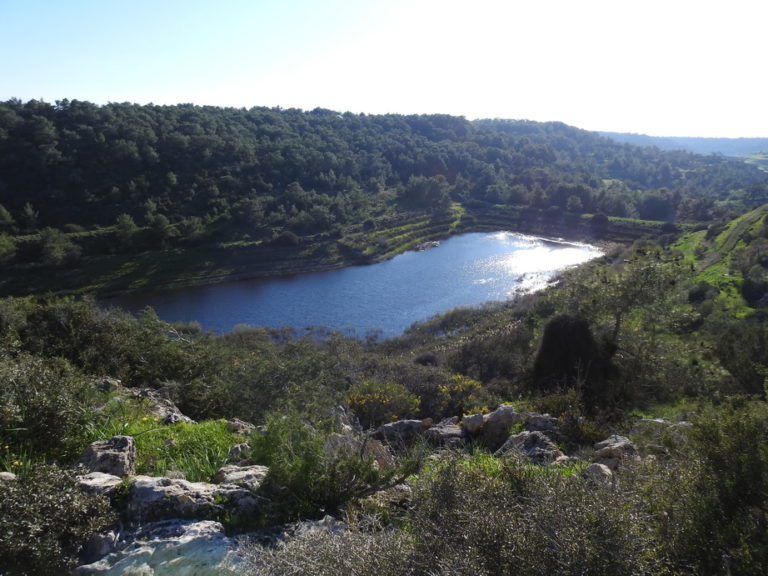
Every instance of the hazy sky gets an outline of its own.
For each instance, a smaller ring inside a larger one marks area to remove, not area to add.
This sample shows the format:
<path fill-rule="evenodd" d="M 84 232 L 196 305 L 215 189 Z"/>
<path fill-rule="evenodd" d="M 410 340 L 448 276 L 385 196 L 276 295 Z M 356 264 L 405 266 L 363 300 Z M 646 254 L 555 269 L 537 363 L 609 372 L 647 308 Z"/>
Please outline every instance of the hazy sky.
<path fill-rule="evenodd" d="M 0 100 L 37 98 L 51 102 L 65 98 L 97 102 L 188 103 L 243 107 L 274 106 L 372 113 L 445 113 L 473 118 L 487 117 L 560 121 L 589 130 L 622 131 L 671 136 L 768 136 L 768 83 L 765 64 L 768 5 L 764 0 L 115 0 L 0 0 Z"/>

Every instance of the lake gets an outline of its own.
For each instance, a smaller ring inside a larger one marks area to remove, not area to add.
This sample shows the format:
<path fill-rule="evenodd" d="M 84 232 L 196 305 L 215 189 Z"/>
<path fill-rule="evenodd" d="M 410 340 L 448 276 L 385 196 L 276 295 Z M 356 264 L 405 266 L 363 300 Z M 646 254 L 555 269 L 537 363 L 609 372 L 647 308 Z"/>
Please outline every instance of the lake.
<path fill-rule="evenodd" d="M 451 237 L 430 250 L 406 252 L 382 263 L 285 277 L 230 282 L 212 285 L 139 293 L 113 299 L 106 303 L 134 312 L 150 305 L 164 322 L 198 321 L 206 331 L 225 332 L 240 324 L 279 328 L 315 326 L 362 335 L 368 332 L 377 332 L 384 338 L 399 335 L 413 324 L 454 308 L 479 305 L 487 302 L 508 300 L 518 294 L 537 290 L 546 286 L 558 272 L 600 256 L 600 250 L 591 245 L 548 240 L 509 232 L 472 233 Z"/>

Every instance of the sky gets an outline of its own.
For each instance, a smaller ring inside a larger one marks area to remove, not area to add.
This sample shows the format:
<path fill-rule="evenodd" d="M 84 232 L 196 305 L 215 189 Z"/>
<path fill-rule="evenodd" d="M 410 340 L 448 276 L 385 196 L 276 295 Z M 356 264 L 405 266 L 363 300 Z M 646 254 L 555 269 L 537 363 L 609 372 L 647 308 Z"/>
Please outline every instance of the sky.
<path fill-rule="evenodd" d="M 85 100 L 99 104 L 118 102 L 313 109 L 319 107 L 343 112 L 421 114 L 442 113 L 466 117 L 560 121 L 587 130 L 643 133 L 655 136 L 768 137 L 768 81 L 765 76 L 767 4 L 764 0 L 175 0 L 0 0 L 0 100 Z"/>

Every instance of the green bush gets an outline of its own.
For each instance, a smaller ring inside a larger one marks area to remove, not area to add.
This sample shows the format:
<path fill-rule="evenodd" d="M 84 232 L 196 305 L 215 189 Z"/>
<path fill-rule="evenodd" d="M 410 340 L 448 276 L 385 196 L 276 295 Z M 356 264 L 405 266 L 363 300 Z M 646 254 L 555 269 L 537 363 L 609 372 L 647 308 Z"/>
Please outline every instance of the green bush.
<path fill-rule="evenodd" d="M 90 408 L 96 395 L 91 383 L 63 359 L 47 359 L 21 355 L 15 358 L 0 356 L 0 445 L 8 445 L 15 452 L 30 451 L 41 457 L 71 459 L 77 456 L 83 447 L 83 439 L 90 416 Z"/>
<path fill-rule="evenodd" d="M 708 409 L 695 420 L 691 435 L 692 439 L 691 449 L 688 455 L 688 467 L 698 472 L 691 482 L 691 489 L 682 495 L 679 515 L 676 524 L 677 537 L 672 551 L 679 563 L 694 566 L 696 572 L 704 574 L 725 573 L 752 575 L 768 573 L 768 405 L 764 402 L 734 398 L 723 405 Z"/>
<path fill-rule="evenodd" d="M 75 566 L 80 549 L 89 535 L 109 526 L 115 519 L 107 500 L 102 497 L 85 495 L 76 486 L 75 473 L 52 466 L 39 465 L 33 468 L 15 481 L 5 482 L 0 488 L 0 570 L 5 576 L 65 574 Z"/>
<path fill-rule="evenodd" d="M 334 511 L 354 498 L 371 493 L 397 476 L 406 475 L 412 468 L 413 462 L 407 459 L 401 461 L 398 468 L 381 469 L 376 465 L 372 456 L 367 455 L 351 437 L 334 434 L 332 427 L 326 423 L 311 425 L 305 415 L 294 412 L 284 414 L 272 414 L 267 418 L 266 433 L 252 438 L 252 448 L 251 459 L 257 463 L 269 466 L 269 473 L 261 489 L 262 493 L 272 498 L 276 505 L 274 512 L 277 519 L 286 520 L 320 516 Z"/>
<path fill-rule="evenodd" d="M 253 576 L 337 576 L 345 575 L 366 576 L 403 576 L 416 574 L 410 560 L 413 550 L 412 539 L 405 533 L 393 530 L 372 530 L 367 526 L 356 526 L 348 530 L 337 531 L 321 528 L 307 531 L 274 547 L 252 544 L 245 549 L 246 574 Z"/>
<path fill-rule="evenodd" d="M 347 393 L 347 402 L 364 429 L 375 428 L 385 423 L 400 419 L 410 418 L 417 412 L 419 405 L 419 399 L 401 384 L 371 380 L 366 380 L 352 386 Z"/>
<path fill-rule="evenodd" d="M 659 543 L 649 528 L 652 524 L 637 493 L 593 485 L 579 476 L 521 464 L 512 459 L 499 460 L 492 466 L 482 460 L 476 467 L 470 457 L 452 456 L 442 460 L 431 473 L 422 475 L 416 485 L 409 523 L 416 545 L 417 565 L 431 568 L 435 574 L 467 573 L 488 575 L 579 574 L 659 574 L 664 568 L 658 553 Z"/>

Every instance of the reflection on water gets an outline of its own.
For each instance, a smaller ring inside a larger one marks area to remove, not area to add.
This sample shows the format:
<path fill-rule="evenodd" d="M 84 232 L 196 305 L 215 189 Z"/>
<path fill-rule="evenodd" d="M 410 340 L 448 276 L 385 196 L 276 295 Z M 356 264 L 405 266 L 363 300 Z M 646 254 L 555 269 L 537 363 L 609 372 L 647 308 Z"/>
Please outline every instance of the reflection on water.
<path fill-rule="evenodd" d="M 517 294 L 540 289 L 546 286 L 557 272 L 599 256 L 601 251 L 589 245 L 550 241 L 508 232 L 476 233 L 452 237 L 431 250 L 405 253 L 380 264 L 273 279 L 245 281 L 132 295 L 109 302 L 133 311 L 151 305 L 162 319 L 170 322 L 198 320 L 205 330 L 228 331 L 238 324 L 278 327 L 324 326 L 336 330 L 354 330 L 359 334 L 378 329 L 386 338 L 401 333 L 414 323 L 456 307 L 478 305 L 486 302 L 507 300 Z"/>

